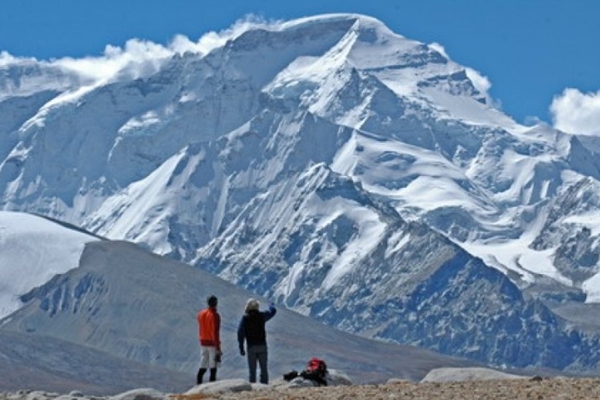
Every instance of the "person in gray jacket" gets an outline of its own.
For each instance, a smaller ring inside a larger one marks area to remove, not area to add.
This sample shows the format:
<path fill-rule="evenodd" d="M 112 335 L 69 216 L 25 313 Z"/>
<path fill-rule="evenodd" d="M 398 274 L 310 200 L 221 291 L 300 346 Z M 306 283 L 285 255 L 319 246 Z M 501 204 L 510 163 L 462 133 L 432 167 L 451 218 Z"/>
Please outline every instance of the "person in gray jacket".
<path fill-rule="evenodd" d="M 260 367 L 260 382 L 264 384 L 268 384 L 268 356 L 266 334 L 265 324 L 275 315 L 277 310 L 273 304 L 269 304 L 269 309 L 265 311 L 259 311 L 260 305 L 258 300 L 250 298 L 247 302 L 244 315 L 241 319 L 238 329 L 238 339 L 240 354 L 244 357 L 247 353 L 247 358 L 249 370 L 249 382 L 256 383 L 257 361 Z M 244 341 L 247 346 L 247 351 L 244 350 Z"/>

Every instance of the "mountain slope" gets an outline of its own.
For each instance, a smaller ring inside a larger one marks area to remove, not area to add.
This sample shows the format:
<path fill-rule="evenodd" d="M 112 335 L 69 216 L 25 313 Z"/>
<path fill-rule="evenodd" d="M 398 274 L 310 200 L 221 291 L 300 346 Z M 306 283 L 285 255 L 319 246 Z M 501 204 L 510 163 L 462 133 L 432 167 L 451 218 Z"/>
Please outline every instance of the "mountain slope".
<path fill-rule="evenodd" d="M 186 391 L 192 385 L 195 379 L 193 375 L 150 366 L 122 358 L 84 346 L 47 336 L 20 332 L 0 330 L 0 355 L 2 359 L 0 366 L 0 390 L 5 391 L 30 390 L 40 390 L 61 393 L 69 393 L 75 390 L 94 395 L 112 395 L 143 387 L 151 387 L 169 393 Z"/>
<path fill-rule="evenodd" d="M 237 349 L 237 326 L 246 301 L 252 294 L 198 269 L 151 254 L 130 243 L 101 241 L 89 243 L 85 249 L 79 267 L 57 277 L 23 297 L 27 304 L 4 320 L 0 326 L 0 331 L 21 332 L 31 335 L 45 335 L 71 343 L 87 346 L 103 352 L 149 365 L 179 371 L 186 376 L 193 376 L 198 368 L 198 349 L 196 313 L 205 306 L 205 298 L 214 292 L 220 299 L 224 359 L 221 377 L 246 377 L 246 358 L 239 356 Z M 311 356 L 320 356 L 327 360 L 331 368 L 346 372 L 354 382 L 381 381 L 393 377 L 402 377 L 415 380 L 422 378 L 430 369 L 441 366 L 457 366 L 474 365 L 468 361 L 450 358 L 412 347 L 389 344 L 344 333 L 283 308 L 279 307 L 277 315 L 268 325 L 271 376 L 278 377 L 294 368 L 301 368 Z"/>

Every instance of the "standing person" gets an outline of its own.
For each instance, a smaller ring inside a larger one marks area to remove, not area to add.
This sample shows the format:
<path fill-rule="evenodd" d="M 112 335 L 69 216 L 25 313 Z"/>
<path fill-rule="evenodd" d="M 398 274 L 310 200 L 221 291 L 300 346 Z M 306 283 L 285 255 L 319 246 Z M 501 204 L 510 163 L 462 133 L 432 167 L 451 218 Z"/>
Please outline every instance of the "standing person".
<path fill-rule="evenodd" d="M 217 368 L 220 363 L 220 359 L 222 354 L 220 344 L 220 316 L 217 310 L 218 300 L 216 296 L 212 295 L 207 298 L 208 307 L 200 311 L 197 316 L 199 328 L 199 337 L 201 354 L 200 367 L 197 374 L 197 385 L 202 384 L 204 374 L 210 368 L 210 373 L 209 382 L 216 381 Z"/>
<path fill-rule="evenodd" d="M 249 370 L 249 380 L 252 384 L 256 382 L 256 377 L 257 361 L 260 367 L 260 382 L 264 384 L 268 384 L 268 356 L 265 323 L 269 320 L 276 314 L 276 307 L 271 303 L 267 311 L 259 311 L 260 303 L 256 300 L 251 298 L 247 302 L 244 315 L 241 320 L 238 329 L 238 340 L 240 352 L 242 356 L 246 355 L 244 348 L 244 340 L 247 343 L 247 358 Z"/>

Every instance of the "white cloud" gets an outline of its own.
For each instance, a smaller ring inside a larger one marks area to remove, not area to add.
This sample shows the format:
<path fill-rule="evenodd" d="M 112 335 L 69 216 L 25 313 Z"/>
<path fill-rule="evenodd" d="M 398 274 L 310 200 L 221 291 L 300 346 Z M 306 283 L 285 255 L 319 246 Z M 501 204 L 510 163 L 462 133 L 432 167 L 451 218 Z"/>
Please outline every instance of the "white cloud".
<path fill-rule="evenodd" d="M 17 81 L 10 79 L 0 79 L 0 100 L 6 96 L 26 96 L 40 90 L 56 90 L 64 93 L 55 99 L 56 102 L 74 101 L 82 95 L 97 86 L 116 81 L 145 78 L 159 71 L 163 64 L 175 56 L 190 53 L 202 56 L 234 39 L 253 27 L 276 31 L 282 28 L 281 21 L 267 21 L 254 15 L 248 15 L 234 23 L 231 27 L 220 32 L 208 32 L 195 42 L 182 35 L 178 35 L 169 43 L 165 45 L 135 38 L 127 41 L 123 47 L 107 45 L 102 55 L 78 58 L 66 57 L 58 59 L 40 60 L 33 57 L 16 57 L 5 51 L 0 51 L 0 78 L 3 70 L 15 67 L 31 66 L 38 73 L 20 76 Z"/>
<path fill-rule="evenodd" d="M 183 35 L 177 35 L 167 46 L 139 39 L 131 39 L 122 47 L 107 45 L 103 55 L 95 57 L 74 58 L 68 57 L 50 60 L 38 60 L 34 58 L 15 57 L 4 51 L 0 52 L 0 68 L 25 62 L 36 63 L 53 68 L 57 68 L 67 73 L 77 75 L 85 85 L 93 85 L 121 79 L 132 79 L 148 76 L 158 71 L 160 67 L 165 61 L 178 54 L 191 53 L 203 55 L 214 49 L 224 45 L 227 41 L 235 38 L 252 27 L 258 27 L 274 30 L 280 29 L 282 23 L 278 21 L 267 21 L 260 17 L 253 15 L 248 15 L 233 24 L 231 27 L 220 32 L 211 32 L 204 34 L 196 43 Z"/>
<path fill-rule="evenodd" d="M 0 68 L 19 63 L 26 62 L 35 62 L 36 60 L 32 58 L 18 58 L 13 56 L 7 52 L 5 51 L 1 51 L 0 54 Z"/>
<path fill-rule="evenodd" d="M 499 107 L 499 104 L 492 100 L 488 92 L 492 85 L 488 78 L 472 68 L 466 67 L 465 70 L 468 78 L 470 79 L 477 90 L 484 95 L 489 105 L 490 104 L 495 104 Z M 449 60 L 450 58 L 447 53 L 443 45 L 435 42 L 429 44 L 430 48 L 440 53 L 444 57 Z"/>
<path fill-rule="evenodd" d="M 259 16 L 253 14 L 249 14 L 238 20 L 228 29 L 218 32 L 210 32 L 202 36 L 199 40 L 193 47 L 203 53 L 207 53 L 215 48 L 222 46 L 229 40 L 234 39 L 243 33 L 253 28 L 261 28 L 269 30 L 281 30 L 285 22 L 278 20 L 266 20 Z"/>
<path fill-rule="evenodd" d="M 444 46 L 436 42 L 434 42 L 429 44 L 429 47 L 438 52 L 442 54 L 445 58 L 449 59 L 449 57 L 446 52 Z"/>
<path fill-rule="evenodd" d="M 90 78 L 97 81 L 105 81 L 117 79 L 121 77 L 131 79 L 147 76 L 157 71 L 165 60 L 173 56 L 174 52 L 170 49 L 158 44 L 152 42 L 135 39 L 127 41 L 124 48 L 109 45 L 105 47 L 104 55 L 99 57 L 87 57 L 78 59 L 68 58 L 64 58 L 52 61 L 51 64 L 76 73 L 85 78 Z"/>
<path fill-rule="evenodd" d="M 550 109 L 552 116 L 554 127 L 565 132 L 600 136 L 600 90 L 595 93 L 583 93 L 576 89 L 570 88 L 566 88 L 561 95 L 554 97 Z"/>
<path fill-rule="evenodd" d="M 205 54 L 213 48 L 218 46 L 208 46 L 202 42 L 204 39 L 198 42 L 193 42 L 187 37 L 183 35 L 176 35 L 168 47 L 176 54 L 192 53 L 201 54 Z M 218 36 L 218 34 L 212 32 L 208 35 L 214 35 Z"/>
<path fill-rule="evenodd" d="M 471 68 L 466 67 L 465 69 L 467 76 L 473 83 L 476 89 L 484 95 L 489 98 L 488 92 L 492 85 L 488 78 L 477 71 Z"/>

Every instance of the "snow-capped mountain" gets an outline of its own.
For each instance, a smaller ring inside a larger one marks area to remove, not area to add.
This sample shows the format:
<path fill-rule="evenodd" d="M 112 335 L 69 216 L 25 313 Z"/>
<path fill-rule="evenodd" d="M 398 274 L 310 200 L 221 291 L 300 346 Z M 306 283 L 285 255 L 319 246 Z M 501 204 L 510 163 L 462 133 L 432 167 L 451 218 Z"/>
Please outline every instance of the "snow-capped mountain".
<path fill-rule="evenodd" d="M 99 240 L 92 235 L 77 231 L 40 217 L 22 213 L 8 212 L 0 212 L 0 282 L 0 319 L 19 309 L 23 305 L 18 297 L 45 283 L 58 274 L 62 274 L 78 266 L 85 243 Z"/>
<path fill-rule="evenodd" d="M 543 126 L 520 126 L 491 103 L 477 72 L 452 62 L 439 46 L 420 43 L 398 35 L 373 18 L 357 15 L 325 15 L 282 23 L 257 25 L 230 33 L 227 40 L 205 52 L 184 52 L 131 64 L 102 80 L 80 75 L 63 67 L 62 79 L 56 79 L 58 64 L 41 63 L 22 68 L 9 63 L 0 68 L 1 114 L 11 116 L 0 125 L 0 203 L 3 209 L 38 213 L 68 222 L 107 238 L 135 241 L 159 254 L 193 264 L 322 321 L 360 335 L 422 346 L 495 364 L 541 366 L 582 371 L 598 368 L 600 352 L 596 350 L 600 326 L 582 317 L 600 300 L 598 192 L 600 169 L 592 142 Z"/>

